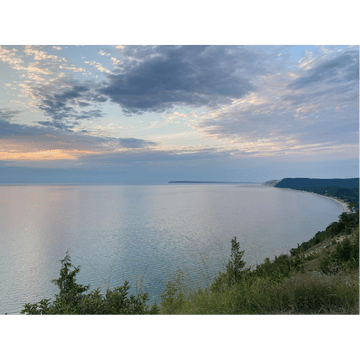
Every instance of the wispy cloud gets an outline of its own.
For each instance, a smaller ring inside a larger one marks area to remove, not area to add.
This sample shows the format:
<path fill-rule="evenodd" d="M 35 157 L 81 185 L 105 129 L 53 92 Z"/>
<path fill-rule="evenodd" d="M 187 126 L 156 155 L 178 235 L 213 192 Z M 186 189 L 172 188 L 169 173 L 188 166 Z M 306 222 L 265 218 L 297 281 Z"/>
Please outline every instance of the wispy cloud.
<path fill-rule="evenodd" d="M 195 127 L 214 137 L 229 139 L 241 148 L 244 144 L 248 144 L 260 150 L 262 155 L 267 155 L 263 145 L 268 143 L 267 148 L 275 150 L 279 147 L 290 153 L 307 148 L 308 152 L 303 151 L 304 155 L 313 150 L 308 145 L 315 143 L 329 153 L 338 152 L 339 146 L 348 145 L 347 149 L 354 154 L 358 151 L 358 99 L 359 93 L 358 52 L 351 50 L 328 56 L 322 56 L 321 61 L 313 61 L 313 67 L 297 71 L 302 74 L 296 76 L 296 68 L 290 73 L 272 73 L 263 78 L 259 78 L 257 82 L 257 91 L 250 93 L 240 100 L 219 110 L 195 123 Z"/>
<path fill-rule="evenodd" d="M 84 61 L 84 63 L 88 64 L 95 67 L 96 68 L 100 71 L 103 72 L 111 74 L 112 72 L 101 64 L 101 63 L 94 61 Z"/>
<path fill-rule="evenodd" d="M 150 146 L 156 145 L 156 143 L 151 141 L 141 140 L 143 139 L 129 138 L 121 138 L 117 140 L 121 146 L 125 148 L 142 148 Z"/>

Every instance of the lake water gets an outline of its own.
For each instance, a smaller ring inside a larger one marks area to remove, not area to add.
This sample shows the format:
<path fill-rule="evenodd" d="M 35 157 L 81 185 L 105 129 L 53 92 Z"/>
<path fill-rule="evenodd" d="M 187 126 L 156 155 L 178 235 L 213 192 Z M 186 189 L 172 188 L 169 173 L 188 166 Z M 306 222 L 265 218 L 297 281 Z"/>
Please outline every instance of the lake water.
<path fill-rule="evenodd" d="M 330 223 L 337 220 L 343 209 L 341 205 L 333 200 L 308 193 L 255 185 L 219 184 L 170 184 L 166 185 L 58 185 L 0 186 L 0 313 L 19 313 L 25 303 L 52 297 L 58 290 L 50 281 L 58 277 L 61 265 L 59 261 L 69 251 L 73 264 L 82 266 L 77 278 L 78 284 L 91 285 L 90 289 L 122 286 L 125 279 L 129 281 L 132 293 L 142 290 L 149 293 L 150 303 L 161 300 L 160 295 L 165 289 L 166 282 L 174 276 L 177 268 L 188 269 L 188 273 L 195 284 L 203 284 L 207 275 L 211 280 L 229 258 L 232 238 L 236 236 L 245 254 L 247 265 L 261 263 L 264 258 L 286 253 L 298 244 L 308 240 Z"/>

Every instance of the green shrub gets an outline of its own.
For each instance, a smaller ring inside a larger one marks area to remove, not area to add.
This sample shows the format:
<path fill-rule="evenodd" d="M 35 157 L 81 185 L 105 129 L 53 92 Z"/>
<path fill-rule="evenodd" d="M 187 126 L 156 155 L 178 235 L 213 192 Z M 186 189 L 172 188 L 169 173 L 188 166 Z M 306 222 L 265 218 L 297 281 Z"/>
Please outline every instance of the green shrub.
<path fill-rule="evenodd" d="M 332 254 L 328 251 L 324 253 L 320 260 L 319 269 L 325 274 L 335 273 L 340 270 L 345 271 L 349 271 L 355 269 L 359 267 L 359 238 L 358 233 L 355 236 L 355 240 L 353 244 L 351 244 L 350 240 L 347 238 L 337 244 L 334 252 Z"/>
<path fill-rule="evenodd" d="M 325 251 L 322 255 L 319 262 L 319 270 L 324 274 L 329 274 L 333 272 L 338 268 L 337 264 L 334 260 L 330 251 Z"/>
<path fill-rule="evenodd" d="M 101 294 L 99 289 L 94 290 L 87 294 L 84 294 L 89 290 L 89 286 L 78 285 L 75 280 L 77 274 L 80 270 L 80 267 L 74 267 L 74 270 L 70 270 L 73 266 L 69 255 L 67 252 L 65 257 L 61 262 L 62 266 L 60 272 L 60 277 L 51 281 L 59 287 L 59 293 L 55 295 L 55 299 L 51 304 L 50 299 L 43 299 L 37 303 L 28 303 L 24 305 L 24 309 L 20 312 L 23 314 L 115 314 L 159 314 L 159 309 L 155 303 L 150 309 L 146 304 L 148 297 L 148 293 L 140 293 L 136 296 L 132 295 L 128 297 L 130 286 L 126 280 L 123 286 L 114 288 L 113 290 L 107 289 L 105 296 Z"/>
<path fill-rule="evenodd" d="M 338 243 L 335 249 L 335 251 L 332 257 L 340 263 L 343 263 L 348 261 L 349 259 L 350 261 L 352 246 L 349 239 L 347 238 L 340 242 Z"/>

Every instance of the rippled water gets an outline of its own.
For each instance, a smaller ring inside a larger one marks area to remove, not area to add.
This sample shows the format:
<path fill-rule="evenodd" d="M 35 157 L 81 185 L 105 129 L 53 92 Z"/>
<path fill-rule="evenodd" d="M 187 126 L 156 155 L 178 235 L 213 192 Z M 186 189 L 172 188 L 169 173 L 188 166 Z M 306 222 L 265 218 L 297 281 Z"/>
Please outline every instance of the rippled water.
<path fill-rule="evenodd" d="M 0 313 L 19 313 L 24 303 L 52 297 L 58 290 L 50 281 L 59 276 L 60 261 L 68 249 L 74 265 L 82 265 L 77 278 L 79 282 L 92 288 L 123 285 L 125 279 L 129 280 L 133 293 L 140 289 L 149 293 L 151 302 L 160 300 L 160 294 L 165 288 L 166 281 L 173 277 L 177 268 L 188 269 L 195 282 L 200 280 L 208 268 L 212 278 L 230 256 L 230 241 L 235 235 L 245 251 L 245 259 L 248 265 L 259 263 L 267 256 L 272 258 L 309 239 L 318 231 L 324 229 L 342 213 L 342 206 L 333 200 L 307 193 L 253 185 L 236 185 L 210 184 L 182 185 L 171 184 L 163 185 L 94 185 L 0 186 Z"/>

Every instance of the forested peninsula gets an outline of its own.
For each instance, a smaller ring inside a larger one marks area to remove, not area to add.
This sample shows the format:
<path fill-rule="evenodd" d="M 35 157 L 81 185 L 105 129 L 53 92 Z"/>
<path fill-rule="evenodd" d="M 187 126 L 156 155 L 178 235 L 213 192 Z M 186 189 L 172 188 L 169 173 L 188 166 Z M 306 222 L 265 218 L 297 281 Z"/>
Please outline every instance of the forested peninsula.
<path fill-rule="evenodd" d="M 261 185 L 268 186 L 272 186 L 278 188 L 284 188 L 303 191 L 306 191 L 330 197 L 341 200 L 347 203 L 351 211 L 354 211 L 359 208 L 359 178 L 341 179 L 321 179 L 299 178 L 285 178 L 281 180 L 271 180 L 264 183 Z"/>

